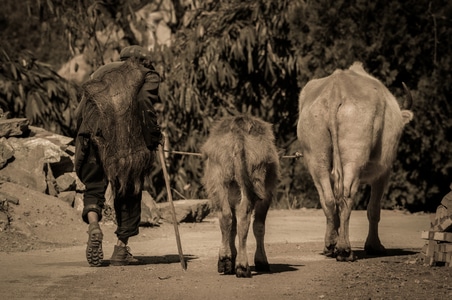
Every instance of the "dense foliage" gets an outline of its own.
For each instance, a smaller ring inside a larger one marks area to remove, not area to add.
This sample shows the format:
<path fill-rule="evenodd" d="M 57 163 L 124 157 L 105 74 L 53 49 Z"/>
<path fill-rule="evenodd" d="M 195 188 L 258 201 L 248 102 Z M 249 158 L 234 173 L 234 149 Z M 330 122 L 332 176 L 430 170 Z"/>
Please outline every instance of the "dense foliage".
<path fill-rule="evenodd" d="M 347 68 L 353 61 L 361 60 L 368 71 L 383 82 L 398 98 L 404 97 L 402 81 L 410 88 L 415 99 L 413 109 L 416 119 L 405 127 L 387 198 L 383 204 L 386 209 L 399 207 L 413 210 L 434 210 L 452 181 L 451 98 L 451 28 L 452 5 L 446 0 L 370 1 L 337 1 L 223 0 L 219 1 L 205 1 L 204 7 L 185 13 L 179 2 L 174 0 L 179 16 L 185 14 L 185 20 L 174 27 L 174 42 L 172 48 L 155 50 L 156 66 L 164 79 L 161 88 L 161 97 L 166 103 L 162 123 L 168 137 L 167 146 L 178 151 L 198 152 L 213 121 L 222 115 L 249 112 L 273 123 L 278 145 L 282 154 L 291 154 L 298 150 L 296 139 L 297 100 L 300 89 L 311 79 L 327 75 L 338 68 Z M 32 24 L 47 24 L 47 29 L 60 28 L 53 32 L 53 40 L 64 40 L 54 33 L 61 31 L 71 49 L 75 49 L 80 40 L 93 54 L 93 66 L 101 62 L 103 49 L 96 43 L 95 29 L 113 23 L 124 28 L 128 42 L 135 43 L 127 27 L 127 18 L 135 7 L 146 2 L 137 0 L 81 1 L 55 1 L 49 0 L 39 6 L 30 6 L 30 16 L 35 18 L 38 11 L 42 22 Z M 285 207 L 317 206 L 317 196 L 311 180 L 301 160 L 281 158 L 283 176 L 279 189 L 277 206 Z M 180 196 L 189 198 L 205 196 L 199 181 L 203 164 L 197 156 L 172 155 L 170 169 L 173 186 Z M 41 43 L 38 48 L 44 54 L 52 51 Z M 364 207 L 366 200 L 364 196 L 357 206 Z"/>
<path fill-rule="evenodd" d="M 32 125 L 42 127 L 57 133 L 68 135 L 74 133 L 75 121 L 73 113 L 77 104 L 77 96 L 79 89 L 73 84 L 62 79 L 50 66 L 36 60 L 32 53 L 24 50 L 18 55 L 10 57 L 2 47 L 0 47 L 0 106 L 3 112 L 8 113 L 10 117 L 23 117 L 28 119 Z"/>

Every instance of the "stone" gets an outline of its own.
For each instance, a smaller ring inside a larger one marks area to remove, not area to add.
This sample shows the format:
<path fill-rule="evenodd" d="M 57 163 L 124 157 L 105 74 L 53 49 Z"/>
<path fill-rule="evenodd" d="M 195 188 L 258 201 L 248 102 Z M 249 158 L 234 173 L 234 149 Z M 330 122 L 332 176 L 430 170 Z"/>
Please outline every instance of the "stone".
<path fill-rule="evenodd" d="M 69 146 L 69 145 L 73 140 L 73 138 L 53 133 L 42 128 L 37 127 L 33 126 L 29 126 L 31 132 L 30 135 L 31 136 L 35 138 L 42 138 L 47 140 L 58 146 L 63 150 L 66 150 Z"/>
<path fill-rule="evenodd" d="M 451 214 L 452 216 L 452 191 L 449 192 L 449 193 L 444 196 L 441 202 L 441 206 L 442 204 L 448 211 L 450 216 Z"/>
<path fill-rule="evenodd" d="M 74 201 L 73 206 L 77 212 L 82 213 L 84 205 L 83 202 L 83 194 L 79 193 L 76 193 Z"/>
<path fill-rule="evenodd" d="M 75 191 L 76 187 L 76 180 L 73 176 L 73 175 L 68 173 L 64 173 L 55 179 L 56 181 L 56 189 L 58 193 L 60 193 L 68 191 Z"/>
<path fill-rule="evenodd" d="M 28 119 L 24 118 L 14 118 L 12 119 L 0 119 L 0 137 L 6 137 L 6 138 L 14 136 L 19 136 L 28 135 L 30 131 L 29 127 L 29 123 Z"/>
<path fill-rule="evenodd" d="M 61 157 L 67 157 L 68 155 L 59 146 L 44 138 L 37 138 L 33 137 L 23 138 L 10 137 L 8 141 L 14 151 L 14 163 L 10 163 L 0 170 L 0 178 L 19 184 L 25 187 L 33 189 L 42 193 L 46 193 L 47 188 L 46 175 L 44 171 L 44 167 L 48 163 L 55 163 L 60 161 Z"/>
<path fill-rule="evenodd" d="M 63 191 L 65 192 L 60 192 L 57 197 L 65 202 L 72 207 L 74 206 L 75 199 L 76 197 L 76 192 L 74 191 Z"/>
<path fill-rule="evenodd" d="M 10 144 L 8 142 L 6 138 L 2 137 L 1 139 L 0 137 L 0 169 L 1 169 L 13 158 L 14 154 L 14 150 Z"/>
<path fill-rule="evenodd" d="M 4 231 L 7 227 L 9 224 L 9 220 L 8 216 L 4 211 L 0 211 L 0 232 Z"/>
<path fill-rule="evenodd" d="M 141 210 L 141 217 L 140 226 L 158 226 L 160 223 L 161 218 L 161 214 L 153 198 L 147 191 L 143 191 L 142 193 Z"/>
<path fill-rule="evenodd" d="M 178 223 L 185 222 L 190 223 L 197 222 L 201 222 L 204 218 L 210 214 L 211 210 L 211 204 L 210 200 L 206 199 L 202 199 L 198 200 L 181 200 L 173 201 L 176 213 L 176 219 Z M 162 219 L 173 224 L 173 220 L 170 203 L 166 202 L 164 203 L 158 203 L 157 205 L 162 215 Z"/>

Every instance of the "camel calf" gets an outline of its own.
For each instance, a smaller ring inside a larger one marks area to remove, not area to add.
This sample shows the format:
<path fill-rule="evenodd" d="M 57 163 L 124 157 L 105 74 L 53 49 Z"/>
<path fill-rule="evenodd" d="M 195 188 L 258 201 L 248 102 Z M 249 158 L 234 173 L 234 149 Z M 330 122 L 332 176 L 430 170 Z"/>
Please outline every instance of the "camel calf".
<path fill-rule="evenodd" d="M 265 221 L 272 198 L 279 179 L 279 159 L 275 145 L 272 125 L 257 118 L 247 115 L 222 118 L 212 129 L 208 138 L 202 148 L 202 152 L 205 165 L 204 175 L 202 181 L 210 198 L 219 211 L 219 220 L 222 236 L 222 240 L 219 252 L 218 273 L 234 274 L 238 277 L 252 277 L 247 257 L 246 242 L 252 215 L 254 211 L 253 231 L 257 245 L 254 260 L 256 271 L 264 272 L 270 270 L 264 247 Z M 238 252 L 235 244 L 235 239 L 238 234 Z"/>

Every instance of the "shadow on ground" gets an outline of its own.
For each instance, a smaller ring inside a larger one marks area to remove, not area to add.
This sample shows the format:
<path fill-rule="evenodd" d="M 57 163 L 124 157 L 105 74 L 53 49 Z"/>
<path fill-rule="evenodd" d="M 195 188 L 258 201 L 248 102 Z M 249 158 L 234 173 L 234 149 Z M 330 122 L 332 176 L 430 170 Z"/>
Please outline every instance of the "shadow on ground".
<path fill-rule="evenodd" d="M 256 272 L 254 266 L 251 267 L 254 276 L 264 274 L 270 274 L 283 273 L 287 272 L 298 271 L 299 269 L 299 267 L 303 267 L 304 265 L 281 264 L 270 264 L 270 272 Z"/>
<path fill-rule="evenodd" d="M 140 261 L 139 265 L 158 264 L 167 264 L 178 263 L 182 260 L 180 260 L 180 256 L 175 254 L 169 254 L 171 255 L 157 256 L 133 256 L 136 258 Z M 195 259 L 197 259 L 200 257 L 193 255 L 189 255 L 185 254 L 184 257 L 185 262 L 188 262 Z"/>
<path fill-rule="evenodd" d="M 391 249 L 386 249 L 386 253 L 385 254 L 377 255 L 368 255 L 364 249 L 354 250 L 353 251 L 357 259 L 365 259 L 383 257 L 403 256 L 412 255 L 418 254 L 421 251 L 418 249 L 406 249 L 395 248 Z"/>

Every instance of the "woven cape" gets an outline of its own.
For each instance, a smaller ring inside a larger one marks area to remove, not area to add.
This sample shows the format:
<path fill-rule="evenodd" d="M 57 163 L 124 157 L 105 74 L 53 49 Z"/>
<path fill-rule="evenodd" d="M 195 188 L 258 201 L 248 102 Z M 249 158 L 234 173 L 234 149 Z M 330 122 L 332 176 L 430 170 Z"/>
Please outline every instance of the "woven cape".
<path fill-rule="evenodd" d="M 91 139 L 97 148 L 105 173 L 114 193 L 122 195 L 126 193 L 141 193 L 144 178 L 150 175 L 154 154 L 146 146 L 142 131 L 140 120 L 141 113 L 135 97 L 143 84 L 146 72 L 141 66 L 137 60 L 130 59 L 115 69 L 109 70 L 98 79 L 92 79 L 83 84 L 83 90 L 86 103 L 82 108 L 81 112 L 84 125 Z"/>

